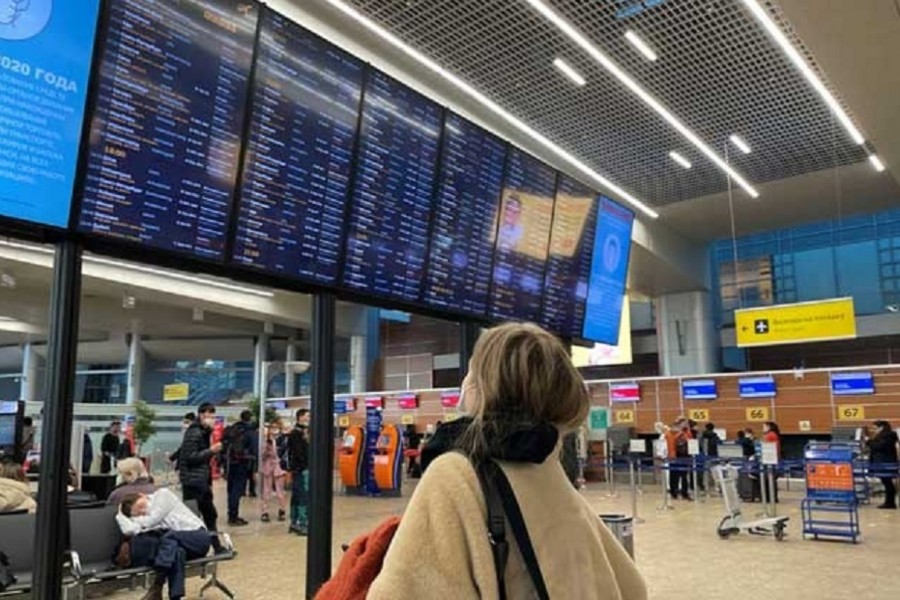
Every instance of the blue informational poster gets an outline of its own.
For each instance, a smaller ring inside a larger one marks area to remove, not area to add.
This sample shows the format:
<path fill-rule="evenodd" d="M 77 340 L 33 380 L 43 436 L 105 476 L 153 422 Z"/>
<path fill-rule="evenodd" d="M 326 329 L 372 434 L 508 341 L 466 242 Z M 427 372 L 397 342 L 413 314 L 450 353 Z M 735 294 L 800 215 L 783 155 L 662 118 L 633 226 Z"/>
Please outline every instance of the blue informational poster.
<path fill-rule="evenodd" d="M 594 239 L 593 254 L 583 332 L 584 339 L 611 345 L 617 345 L 619 340 L 619 331 L 630 257 L 632 231 L 635 213 L 602 196 L 599 219 Z"/>
<path fill-rule="evenodd" d="M 831 374 L 831 382 L 832 394 L 837 396 L 844 395 L 871 395 L 875 393 L 874 379 L 871 372 L 851 372 L 849 373 L 835 373 Z"/>
<path fill-rule="evenodd" d="M 707 380 L 686 380 L 682 382 L 682 394 L 684 400 L 713 400 L 717 398 L 717 385 L 715 380 L 709 379 Z"/>
<path fill-rule="evenodd" d="M 770 398 L 776 396 L 776 385 L 773 376 L 761 376 L 759 377 L 739 378 L 739 394 L 741 398 Z"/>
<path fill-rule="evenodd" d="M 379 438 L 383 424 L 383 413 L 382 409 L 375 407 L 366 407 L 366 446 L 364 450 L 365 456 L 364 455 L 366 477 L 365 486 L 366 492 L 370 495 L 379 495 L 380 491 L 376 482 L 374 469 L 375 463 L 375 457 L 377 450 Z"/>
<path fill-rule="evenodd" d="M 100 0 L 0 0 L 0 140 L 0 215 L 49 226 L 66 227 L 69 219 Z"/>

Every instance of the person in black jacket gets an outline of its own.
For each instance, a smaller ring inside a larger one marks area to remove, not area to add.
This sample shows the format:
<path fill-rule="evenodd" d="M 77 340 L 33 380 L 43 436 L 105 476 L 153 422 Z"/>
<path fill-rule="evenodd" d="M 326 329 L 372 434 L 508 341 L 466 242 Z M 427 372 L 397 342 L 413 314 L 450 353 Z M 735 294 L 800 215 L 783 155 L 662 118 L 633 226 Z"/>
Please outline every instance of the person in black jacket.
<path fill-rule="evenodd" d="M 876 434 L 868 443 L 870 451 L 870 462 L 874 465 L 880 465 L 882 472 L 890 468 L 894 469 L 894 474 L 886 473 L 880 478 L 885 488 L 885 502 L 877 507 L 881 509 L 896 509 L 897 488 L 894 482 L 896 475 L 897 464 L 900 459 L 898 452 L 898 446 L 900 442 L 898 435 L 887 421 L 878 420 L 873 423 Z"/>
<path fill-rule="evenodd" d="M 288 438 L 289 465 L 292 477 L 291 512 L 290 510 L 291 522 L 289 532 L 304 536 L 308 534 L 308 517 L 307 513 L 308 501 L 308 482 L 309 444 L 308 435 L 309 413 L 308 409 L 299 409 L 296 413 L 296 423 Z"/>
<path fill-rule="evenodd" d="M 215 406 L 205 402 L 199 408 L 197 421 L 191 424 L 185 432 L 179 454 L 179 472 L 184 501 L 196 500 L 205 524 L 209 531 L 216 531 L 217 512 L 213 501 L 210 459 L 222 450 L 222 443 L 210 444 L 210 436 L 215 423 Z"/>
<path fill-rule="evenodd" d="M 121 425 L 120 421 L 112 421 L 108 430 L 101 440 L 101 474 L 110 474 L 113 469 L 113 461 L 119 458 Z"/>
<path fill-rule="evenodd" d="M 248 409 L 241 413 L 239 421 L 228 428 L 225 433 L 228 494 L 228 523 L 232 526 L 244 526 L 250 523 L 239 517 L 240 501 L 247 487 L 248 479 L 251 475 L 255 434 L 251 423 L 252 414 Z"/>
<path fill-rule="evenodd" d="M 701 448 L 704 455 L 710 458 L 718 458 L 719 455 L 718 450 L 720 442 L 719 436 L 715 431 L 715 425 L 712 423 L 707 423 L 703 433 L 701 436 Z"/>

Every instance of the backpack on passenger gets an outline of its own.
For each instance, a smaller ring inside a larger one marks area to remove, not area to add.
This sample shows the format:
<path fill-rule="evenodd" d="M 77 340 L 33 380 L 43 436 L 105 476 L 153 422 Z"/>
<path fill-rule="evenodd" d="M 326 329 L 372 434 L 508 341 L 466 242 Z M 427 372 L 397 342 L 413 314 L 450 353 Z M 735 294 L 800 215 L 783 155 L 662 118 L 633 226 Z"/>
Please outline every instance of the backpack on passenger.
<path fill-rule="evenodd" d="M 508 480 L 499 465 L 491 459 L 475 467 L 485 498 L 488 511 L 488 536 L 494 559 L 500 600 L 506 600 L 505 570 L 509 552 L 509 544 L 506 538 L 506 519 L 510 523 L 517 544 L 540 600 L 549 600 L 549 595 L 520 509 Z M 315 600 L 364 600 L 371 586 L 380 572 L 386 555 L 400 522 L 400 518 L 392 517 L 382 522 L 375 530 L 356 539 L 348 546 L 335 574 L 316 594 Z"/>
<path fill-rule="evenodd" d="M 226 454 L 229 464 L 234 463 L 240 463 L 245 461 L 249 458 L 245 452 L 246 444 L 246 428 L 239 423 L 235 423 L 227 428 L 224 434 L 223 445 L 225 446 Z"/>

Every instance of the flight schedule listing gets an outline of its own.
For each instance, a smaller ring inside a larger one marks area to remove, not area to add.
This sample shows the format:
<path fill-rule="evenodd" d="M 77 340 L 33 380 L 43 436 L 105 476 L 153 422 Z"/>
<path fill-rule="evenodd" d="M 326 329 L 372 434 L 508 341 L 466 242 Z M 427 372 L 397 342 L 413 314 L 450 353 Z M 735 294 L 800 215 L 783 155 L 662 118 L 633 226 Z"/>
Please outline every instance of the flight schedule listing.
<path fill-rule="evenodd" d="M 511 149 L 498 220 L 492 294 L 491 317 L 497 320 L 512 319 L 537 322 L 541 315 L 541 302 L 556 187 L 556 171 L 544 163 L 517 149 Z"/>
<path fill-rule="evenodd" d="M 598 207 L 598 195 L 588 187 L 565 175 L 560 175 L 556 198 L 544 289 L 544 296 L 541 322 L 543 326 L 566 337 L 578 338 L 582 335 L 586 302 L 591 271 L 592 250 Z"/>
<path fill-rule="evenodd" d="M 455 114 L 448 113 L 445 122 L 439 185 L 434 208 L 434 220 L 424 296 L 425 302 L 436 307 L 481 316 L 486 313 L 490 289 L 494 247 L 495 217 L 502 189 L 507 148 L 503 141 Z"/>
<path fill-rule="evenodd" d="M 415 301 L 419 299 L 425 267 L 432 200 L 436 175 L 442 117 L 442 110 L 437 104 L 379 72 L 372 69 L 368 77 L 364 96 L 358 155 L 354 179 L 343 281 L 347 288 L 406 301 Z"/>
<path fill-rule="evenodd" d="M 79 225 L 80 230 L 215 260 L 223 258 L 238 163 L 258 15 L 255 3 L 235 0 L 113 0 L 109 3 L 107 40 L 104 48 Z"/>
<path fill-rule="evenodd" d="M 234 262 L 314 282 L 332 283 L 336 281 L 343 240 L 343 224 L 348 195 L 353 148 L 359 117 L 364 64 L 310 33 L 273 11 L 264 10 L 261 19 L 260 37 L 252 95 L 253 106 L 239 207 L 239 216 L 233 255 Z"/>

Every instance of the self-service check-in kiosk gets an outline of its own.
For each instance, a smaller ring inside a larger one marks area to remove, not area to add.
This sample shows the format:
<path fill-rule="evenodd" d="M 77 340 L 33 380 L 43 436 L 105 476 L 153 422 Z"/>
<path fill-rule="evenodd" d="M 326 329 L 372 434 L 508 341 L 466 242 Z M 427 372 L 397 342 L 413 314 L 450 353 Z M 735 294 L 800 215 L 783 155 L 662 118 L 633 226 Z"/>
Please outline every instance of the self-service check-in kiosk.
<path fill-rule="evenodd" d="M 365 428 L 358 426 L 349 426 L 343 436 L 338 459 L 340 476 L 347 493 L 352 494 L 364 495 L 366 491 L 367 466 L 365 458 L 366 438 Z"/>
<path fill-rule="evenodd" d="M 374 457 L 374 473 L 377 486 L 381 494 L 397 496 L 401 495 L 402 468 L 404 459 L 401 429 L 397 425 L 389 424 L 383 427 L 379 436 Z"/>

